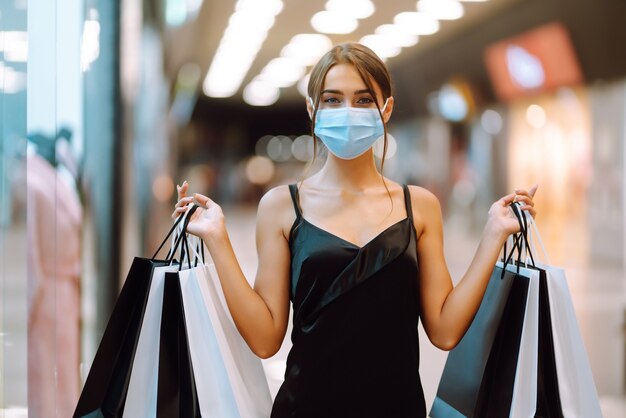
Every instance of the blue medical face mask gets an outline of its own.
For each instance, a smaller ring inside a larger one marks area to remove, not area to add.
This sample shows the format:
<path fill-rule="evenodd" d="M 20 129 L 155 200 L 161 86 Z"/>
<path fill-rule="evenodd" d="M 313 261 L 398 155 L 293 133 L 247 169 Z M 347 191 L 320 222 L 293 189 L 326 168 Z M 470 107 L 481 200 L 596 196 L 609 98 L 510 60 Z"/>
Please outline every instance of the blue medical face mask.
<path fill-rule="evenodd" d="M 353 159 L 365 153 L 384 133 L 384 127 L 377 108 L 364 108 L 342 107 L 341 108 L 321 109 L 317 110 L 314 133 L 324 143 L 331 153 L 342 159 Z M 386 100 L 381 113 L 385 110 L 387 103 Z M 311 104 L 314 104 L 310 97 Z"/>

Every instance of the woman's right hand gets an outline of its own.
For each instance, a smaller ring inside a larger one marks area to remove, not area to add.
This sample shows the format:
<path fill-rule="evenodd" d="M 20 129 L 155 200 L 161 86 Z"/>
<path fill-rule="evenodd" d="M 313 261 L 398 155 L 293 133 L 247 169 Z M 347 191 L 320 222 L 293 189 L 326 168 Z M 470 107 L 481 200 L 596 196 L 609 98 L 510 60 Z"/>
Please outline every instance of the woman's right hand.
<path fill-rule="evenodd" d="M 197 236 L 208 242 L 215 239 L 220 240 L 226 236 L 226 230 L 223 212 L 219 205 L 206 196 L 196 193 L 191 201 L 198 206 L 197 210 L 191 215 L 187 228 L 187 232 Z"/>
<path fill-rule="evenodd" d="M 180 215 L 185 213 L 189 204 L 193 202 L 193 197 L 187 197 L 187 193 L 189 186 L 188 181 L 184 181 L 182 186 L 177 185 L 178 199 L 174 211 L 171 216 L 173 220 L 176 220 Z"/>

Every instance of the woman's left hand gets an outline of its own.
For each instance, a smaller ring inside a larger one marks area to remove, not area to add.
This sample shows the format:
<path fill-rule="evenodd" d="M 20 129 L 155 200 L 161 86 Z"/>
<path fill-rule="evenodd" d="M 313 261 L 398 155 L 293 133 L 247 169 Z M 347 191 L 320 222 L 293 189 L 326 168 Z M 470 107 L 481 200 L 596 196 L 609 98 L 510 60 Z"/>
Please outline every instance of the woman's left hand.
<path fill-rule="evenodd" d="M 521 209 L 530 213 L 533 219 L 536 215 L 533 198 L 539 186 L 535 185 L 528 190 L 517 189 L 512 193 L 501 198 L 492 205 L 489 211 L 488 226 L 492 227 L 495 233 L 500 234 L 505 238 L 512 234 L 520 231 L 519 222 L 509 205 L 514 202 L 522 202 Z"/>

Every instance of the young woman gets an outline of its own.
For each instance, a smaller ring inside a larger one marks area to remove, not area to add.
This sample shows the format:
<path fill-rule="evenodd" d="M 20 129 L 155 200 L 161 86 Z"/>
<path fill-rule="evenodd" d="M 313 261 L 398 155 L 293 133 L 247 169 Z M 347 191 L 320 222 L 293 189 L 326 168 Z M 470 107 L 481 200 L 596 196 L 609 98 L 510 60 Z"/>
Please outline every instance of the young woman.
<path fill-rule="evenodd" d="M 426 417 L 426 409 L 418 370 L 419 358 L 417 325 L 419 317 L 431 342 L 440 349 L 450 350 L 460 341 L 477 311 L 500 250 L 507 236 L 519 230 L 518 222 L 508 206 L 514 201 L 524 202 L 522 208 L 535 216 L 532 197 L 537 189 L 516 190 L 493 204 L 473 261 L 461 281 L 454 288 L 444 259 L 442 220 L 439 202 L 433 194 L 421 187 L 400 185 L 384 177 L 376 168 L 372 147 L 376 139 L 386 135 L 386 126 L 394 107 L 389 74 L 383 62 L 367 47 L 352 43 L 336 46 L 321 58 L 311 73 L 306 104 L 316 139 L 322 141 L 329 150 L 323 169 L 298 184 L 273 188 L 261 199 L 258 210 L 256 234 L 259 262 L 254 288 L 249 285 L 240 268 L 227 234 L 221 208 L 208 197 L 198 194 L 187 197 L 188 183 L 178 188 L 179 199 L 172 217 L 178 217 L 192 201 L 200 206 L 190 221 L 188 231 L 203 238 L 213 259 L 235 324 L 252 350 L 262 359 L 274 355 L 281 345 L 287 328 L 290 300 L 294 308 L 292 342 L 284 382 L 275 399 L 271 418 L 294 417 L 332 418 L 337 417 Z"/>

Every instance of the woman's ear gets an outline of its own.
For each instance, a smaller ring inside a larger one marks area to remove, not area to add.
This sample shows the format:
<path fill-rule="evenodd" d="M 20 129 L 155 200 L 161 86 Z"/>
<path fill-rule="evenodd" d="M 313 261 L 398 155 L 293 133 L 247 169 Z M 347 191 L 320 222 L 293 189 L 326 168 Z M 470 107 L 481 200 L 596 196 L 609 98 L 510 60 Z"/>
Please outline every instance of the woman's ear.
<path fill-rule="evenodd" d="M 393 109 L 394 104 L 394 100 L 393 96 L 389 96 L 384 106 L 384 109 L 382 109 L 382 114 L 384 123 L 388 122 L 391 116 Z"/>
<path fill-rule="evenodd" d="M 313 100 L 311 97 L 307 97 L 306 102 L 307 111 L 310 119 L 312 119 L 314 111 L 314 105 Z"/>

